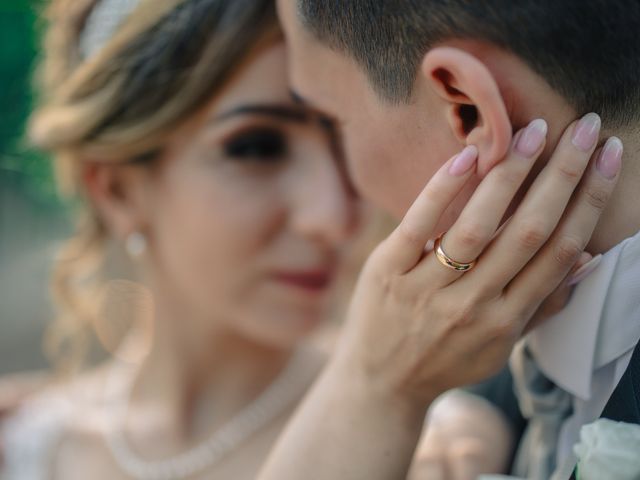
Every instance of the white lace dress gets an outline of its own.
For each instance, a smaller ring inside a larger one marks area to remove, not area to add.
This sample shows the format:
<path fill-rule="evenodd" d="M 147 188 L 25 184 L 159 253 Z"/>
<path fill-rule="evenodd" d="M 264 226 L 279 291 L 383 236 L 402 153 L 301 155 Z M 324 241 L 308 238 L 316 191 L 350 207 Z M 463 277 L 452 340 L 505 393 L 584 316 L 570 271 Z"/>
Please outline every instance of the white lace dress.
<path fill-rule="evenodd" d="M 52 455 L 71 417 L 73 409 L 70 401 L 60 396 L 52 396 L 40 397 L 24 405 L 11 417 L 4 422 L 0 431 L 4 464 L 0 479 L 5 480 L 51 480 Z"/>

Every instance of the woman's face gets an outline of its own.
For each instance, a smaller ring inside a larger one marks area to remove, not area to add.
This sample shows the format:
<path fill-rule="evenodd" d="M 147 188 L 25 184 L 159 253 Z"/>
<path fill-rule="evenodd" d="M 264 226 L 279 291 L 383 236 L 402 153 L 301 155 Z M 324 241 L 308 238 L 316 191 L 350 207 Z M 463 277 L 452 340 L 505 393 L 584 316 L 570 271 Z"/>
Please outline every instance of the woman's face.
<path fill-rule="evenodd" d="M 358 222 L 357 203 L 348 184 L 339 158 L 334 155 L 327 132 L 311 114 L 292 101 L 287 87 L 285 50 L 283 45 L 276 45 L 264 51 L 248 64 L 205 111 L 174 135 L 148 189 L 148 211 L 145 230 L 149 238 L 149 270 L 151 284 L 161 298 L 159 306 L 171 301 L 188 318 L 192 317 L 226 327 L 252 339 L 280 346 L 289 346 L 316 325 L 322 317 L 345 243 L 355 231 Z"/>

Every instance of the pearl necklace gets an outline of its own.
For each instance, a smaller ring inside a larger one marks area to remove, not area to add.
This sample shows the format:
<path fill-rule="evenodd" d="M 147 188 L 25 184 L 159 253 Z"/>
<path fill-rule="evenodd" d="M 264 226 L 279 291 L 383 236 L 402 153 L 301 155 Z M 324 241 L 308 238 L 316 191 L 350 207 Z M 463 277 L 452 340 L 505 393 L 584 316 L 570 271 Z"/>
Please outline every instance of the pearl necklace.
<path fill-rule="evenodd" d="M 172 458 L 156 461 L 148 461 L 140 458 L 130 447 L 124 435 L 124 429 L 120 428 L 110 433 L 105 434 L 107 447 L 119 467 L 128 475 L 137 480 L 183 480 L 203 472 L 211 467 L 283 412 L 307 389 L 311 382 L 312 368 L 309 362 L 304 362 L 302 352 L 296 352 L 285 369 L 261 395 L 237 415 L 210 436 L 207 440 L 191 449 Z M 112 392 L 124 392 L 124 402 L 114 402 L 112 412 L 115 420 L 124 425 L 125 414 L 129 405 L 134 382 L 130 378 L 125 389 L 112 390 Z M 113 387 L 115 382 L 107 382 Z M 118 386 L 123 386 L 121 380 Z"/>

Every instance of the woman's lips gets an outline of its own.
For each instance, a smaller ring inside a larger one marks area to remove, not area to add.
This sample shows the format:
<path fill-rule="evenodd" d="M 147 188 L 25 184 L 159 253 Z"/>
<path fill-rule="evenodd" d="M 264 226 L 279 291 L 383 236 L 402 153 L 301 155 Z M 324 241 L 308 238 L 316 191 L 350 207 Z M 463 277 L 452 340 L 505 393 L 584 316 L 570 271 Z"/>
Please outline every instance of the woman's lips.
<path fill-rule="evenodd" d="M 310 292 L 322 292 L 328 289 L 332 282 L 333 278 L 332 272 L 328 270 L 314 270 L 312 271 L 283 271 L 274 273 L 274 277 L 277 281 L 286 285 Z"/>

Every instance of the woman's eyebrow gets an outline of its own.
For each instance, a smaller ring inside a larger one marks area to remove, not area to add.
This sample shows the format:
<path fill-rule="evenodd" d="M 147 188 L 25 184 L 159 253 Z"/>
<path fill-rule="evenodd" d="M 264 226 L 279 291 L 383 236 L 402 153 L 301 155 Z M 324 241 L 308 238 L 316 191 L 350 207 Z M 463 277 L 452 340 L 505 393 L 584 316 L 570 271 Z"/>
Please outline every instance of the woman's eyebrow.
<path fill-rule="evenodd" d="M 299 123 L 308 123 L 313 116 L 308 110 L 301 106 L 277 105 L 243 105 L 222 113 L 213 118 L 213 122 L 217 123 L 225 121 L 238 116 L 261 116 L 274 117 L 283 120 Z"/>
<path fill-rule="evenodd" d="M 295 104 L 300 105 L 308 106 L 309 102 L 297 92 L 293 89 L 290 89 L 289 93 L 291 98 Z"/>
<path fill-rule="evenodd" d="M 321 109 L 316 107 L 315 105 L 292 88 L 290 88 L 289 93 L 293 103 L 301 108 L 304 108 L 310 111 L 314 112 L 314 114 L 320 121 L 323 124 L 335 123 L 335 117 L 332 115 Z"/>

